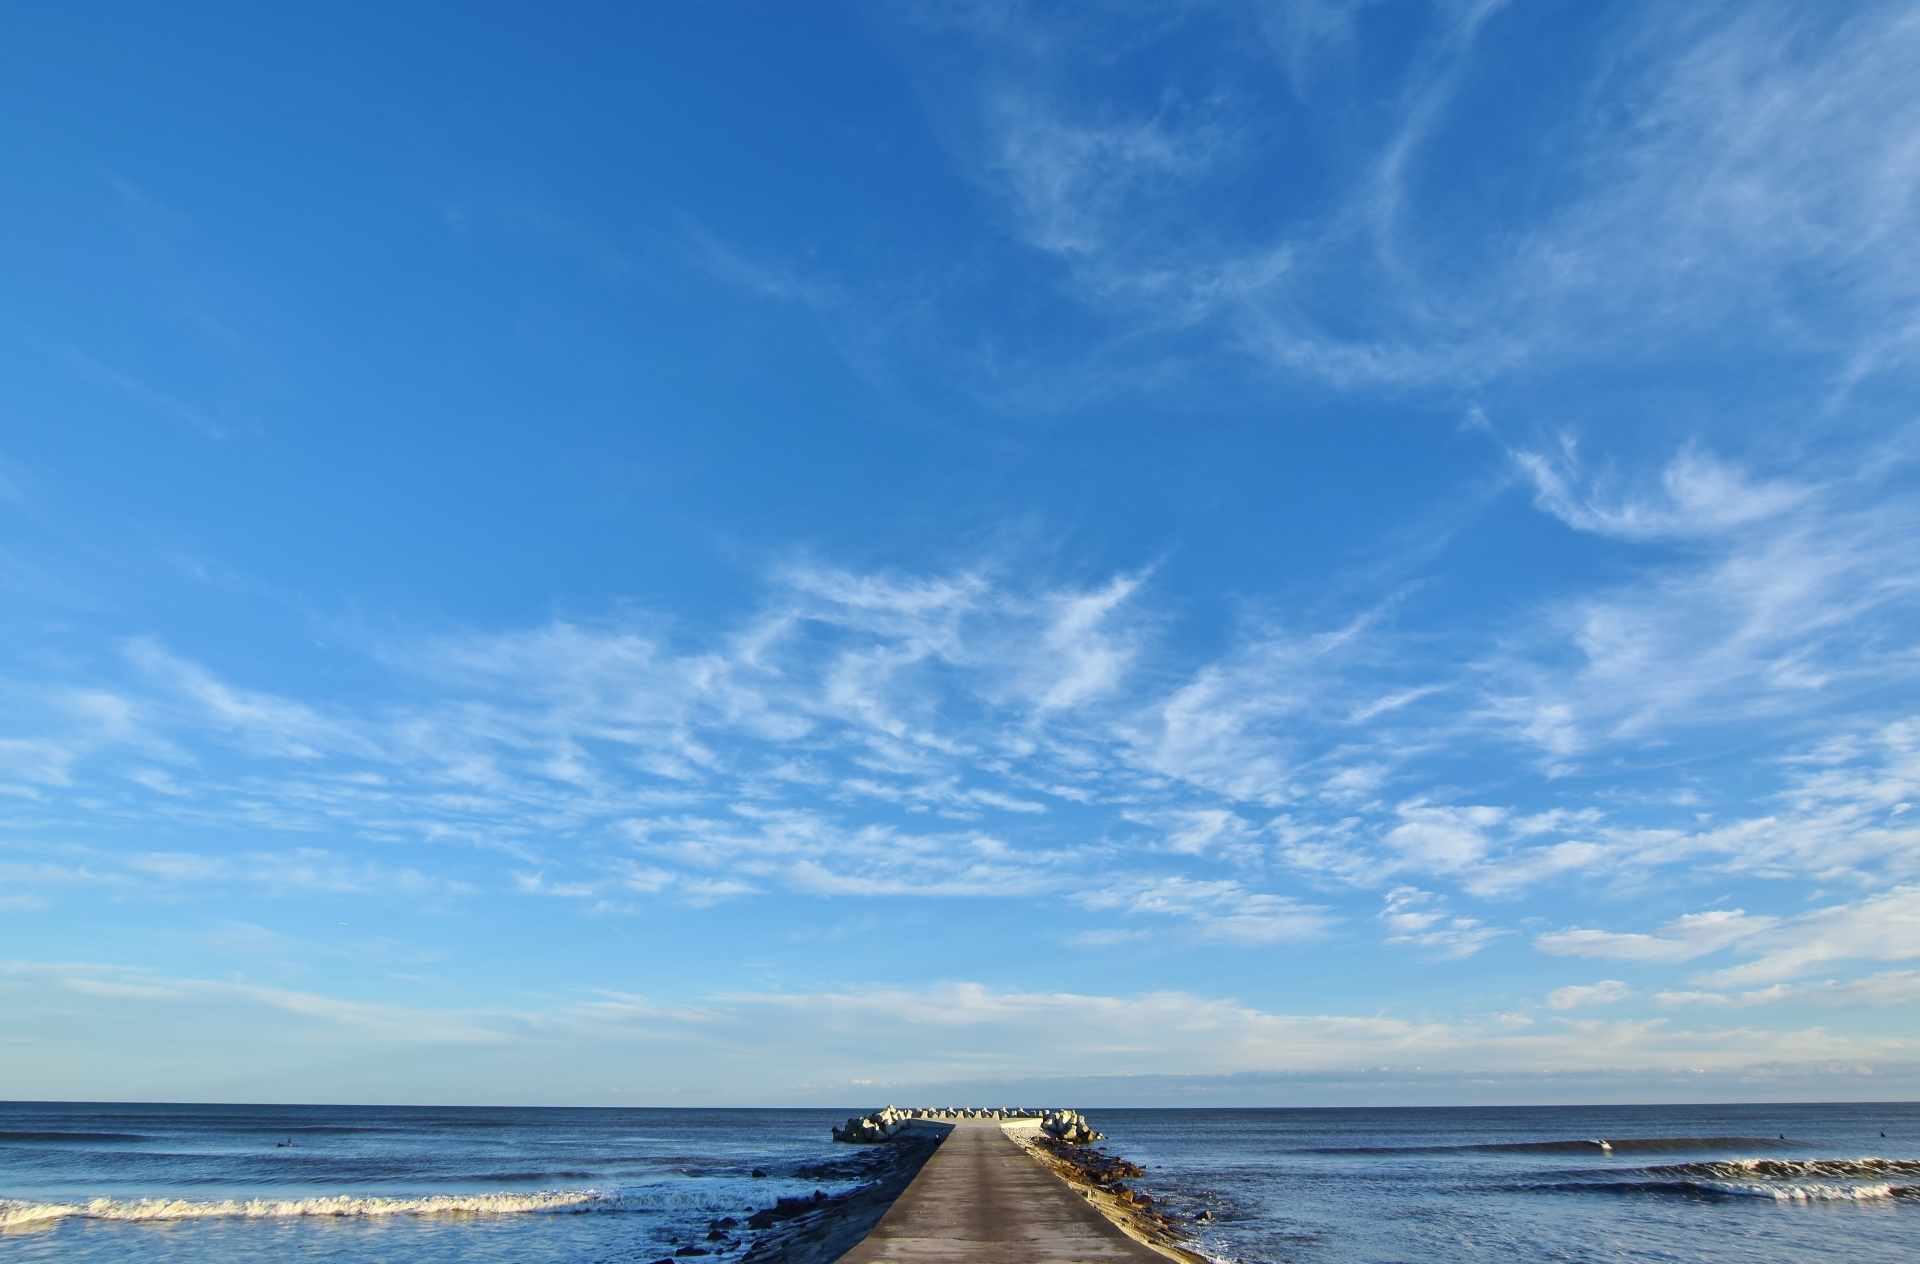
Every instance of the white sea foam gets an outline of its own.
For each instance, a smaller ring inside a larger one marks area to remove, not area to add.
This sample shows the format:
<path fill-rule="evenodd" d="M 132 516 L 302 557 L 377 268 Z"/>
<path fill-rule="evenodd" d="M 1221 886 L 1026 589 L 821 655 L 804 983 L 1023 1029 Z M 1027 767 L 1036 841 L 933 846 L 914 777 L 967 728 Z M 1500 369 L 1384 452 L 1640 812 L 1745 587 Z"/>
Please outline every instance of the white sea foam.
<path fill-rule="evenodd" d="M 1690 1187 L 1726 1194 L 1792 1203 L 1869 1202 L 1916 1196 L 1920 1188 L 1910 1184 L 1899 1184 L 1887 1178 L 1902 1176 L 1920 1176 L 1920 1161 L 1868 1157 L 1857 1159 L 1795 1159 L 1755 1158 L 1669 1165 L 1645 1169 L 1646 1175 L 1683 1178 Z"/>
<path fill-rule="evenodd" d="M 0 1200 L 0 1228 L 18 1227 L 72 1217 L 114 1221 L 175 1221 L 224 1218 L 253 1219 L 304 1217 L 369 1217 L 419 1215 L 507 1215 L 533 1213 L 575 1213 L 659 1210 L 662 1200 L 657 1197 L 609 1194 L 593 1190 L 562 1191 L 405 1197 L 320 1197 L 295 1199 L 193 1200 L 172 1198 L 122 1199 L 99 1198 L 83 1202 Z"/>
<path fill-rule="evenodd" d="M 1726 1193 L 1790 1203 L 1847 1202 L 1872 1202 L 1910 1194 L 1911 1187 L 1894 1186 L 1888 1183 L 1851 1185 L 1709 1182 L 1707 1186 Z"/>
<path fill-rule="evenodd" d="M 1856 1159 L 1790 1159 L 1756 1158 L 1678 1165 L 1649 1169 L 1653 1171 L 1725 1176 L 1788 1179 L 1806 1176 L 1823 1176 L 1833 1178 L 1856 1178 L 1903 1174 L 1920 1175 L 1920 1160 L 1889 1159 L 1867 1157 Z"/>

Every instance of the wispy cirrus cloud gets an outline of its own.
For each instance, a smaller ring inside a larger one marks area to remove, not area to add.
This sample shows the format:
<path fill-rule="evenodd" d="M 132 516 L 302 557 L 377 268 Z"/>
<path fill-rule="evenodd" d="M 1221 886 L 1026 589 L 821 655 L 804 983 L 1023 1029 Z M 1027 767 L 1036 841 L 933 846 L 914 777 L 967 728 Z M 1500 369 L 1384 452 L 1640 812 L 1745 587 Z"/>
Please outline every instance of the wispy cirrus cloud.
<path fill-rule="evenodd" d="M 57 689 L 103 718 L 83 741 L 55 734 L 11 739 L 59 747 L 64 796 L 113 783 L 128 818 L 475 844 L 513 853 L 552 890 L 627 890 L 626 860 L 680 872 L 707 891 L 774 889 L 942 893 L 1109 890 L 1096 876 L 1124 856 L 1186 880 L 1292 899 L 1287 882 L 1367 886 L 1440 881 L 1473 898 L 1498 899 L 1573 875 L 1621 878 L 1699 864 L 1761 876 L 1851 873 L 1859 880 L 1898 879 L 1920 861 L 1915 822 L 1898 808 L 1920 797 L 1920 731 L 1906 720 L 1776 755 L 1782 784 L 1764 812 L 1668 825 L 1631 824 L 1602 802 L 1530 811 L 1433 789 L 1435 752 L 1527 738 L 1488 722 L 1504 703 L 1457 669 L 1435 686 L 1403 686 L 1393 630 L 1368 617 L 1305 636 L 1257 623 L 1215 660 L 1176 665 L 1152 636 L 1151 591 L 1138 575 L 1080 588 L 1020 591 L 979 571 L 915 579 L 802 567 L 776 574 L 763 606 L 736 628 L 693 643 L 638 625 L 564 623 L 384 648 L 392 696 L 327 708 L 231 683 L 147 640 L 131 643 L 122 685 Z M 1649 711 L 1629 734 L 1590 729 L 1584 749 L 1607 750 L 1657 734 L 1668 721 Z M 1561 698 L 1596 688 L 1578 659 L 1555 667 Z"/>
<path fill-rule="evenodd" d="M 1612 891 L 1692 883 L 1709 874 L 1843 882 L 1872 892 L 1919 877 L 1920 732 L 1898 709 L 1916 660 L 1898 637 L 1920 580 L 1897 547 L 1908 526 L 1884 476 L 1900 457 L 1842 472 L 1762 476 L 1696 445 L 1680 448 L 1656 479 L 1610 481 L 1571 449 L 1521 458 L 1543 516 L 1640 554 L 1616 582 L 1456 631 L 1450 653 L 1414 652 L 1394 595 L 1333 618 L 1250 611 L 1219 647 L 1198 655 L 1180 648 L 1150 569 L 1055 585 L 1019 578 L 1005 561 L 934 573 L 862 572 L 802 560 L 769 570 L 756 600 L 728 624 L 696 630 L 644 615 L 378 642 L 368 665 L 386 678 L 355 699 L 322 703 L 235 681 L 150 638 L 126 642 L 118 676 L 8 686 L 21 699 L 5 739 L 39 818 L 305 837 L 298 845 L 108 847 L 94 867 L 138 893 L 159 884 L 370 889 L 431 901 L 493 888 L 620 913 L 661 901 L 698 905 L 762 894 L 1059 899 L 1096 924 L 1062 931 L 1252 945 L 1345 934 L 1381 914 L 1372 892 L 1390 892 L 1386 938 L 1442 961 L 1480 952 L 1513 924 L 1511 905 L 1578 882 Z M 1640 802 L 1559 786 L 1584 771 L 1668 745 L 1696 746 L 1759 714 L 1795 721 L 1759 758 L 1767 782 L 1750 800 L 1703 806 L 1693 792 Z M 1555 932 L 1534 941 L 1543 950 L 1678 966 L 1760 928 L 1707 915 L 1667 927 Z M 446 871 L 417 851 L 397 865 L 355 854 L 382 845 L 457 847 L 498 857 Z M 1879 688 L 1878 718 L 1834 701 L 1840 681 Z M 9 899 L 44 899 L 33 870 L 17 869 Z M 1516 755 L 1545 760 L 1515 784 Z"/>
<path fill-rule="evenodd" d="M 1606 476 L 1583 469 L 1570 448 L 1556 455 L 1519 452 L 1541 508 L 1581 531 L 1628 541 L 1669 543 L 1677 552 L 1623 582 L 1575 597 L 1547 613 L 1524 653 L 1506 652 L 1490 662 L 1489 714 L 1539 749 L 1546 761 L 1571 761 L 1613 740 L 1642 738 L 1687 724 L 1701 727 L 1761 716 L 1784 718 L 1828 710 L 1835 697 L 1911 680 L 1915 649 L 1905 631 L 1920 596 L 1920 570 L 1904 545 L 1920 527 L 1906 498 L 1880 483 L 1881 461 L 1823 483 L 1760 479 L 1699 449 L 1684 449 L 1669 462 L 1653 488 L 1608 488 Z M 1544 666 L 1555 645 L 1574 654 L 1572 671 Z"/>
<path fill-rule="evenodd" d="M 1067 298 L 1110 322 L 1136 376 L 1142 346 L 1173 367 L 1198 354 L 1188 334 L 1204 327 L 1217 350 L 1337 386 L 1482 385 L 1556 367 L 1665 361 L 1681 346 L 1717 346 L 1729 325 L 1789 353 L 1822 357 L 1845 379 L 1903 361 L 1914 349 L 1920 261 L 1911 248 L 1920 166 L 1910 142 L 1920 111 L 1907 87 L 1920 47 L 1910 12 L 1891 2 L 1816 13 L 1787 4 L 1617 9 L 1610 39 L 1556 50 L 1559 92 L 1541 91 L 1533 108 L 1554 125 L 1520 130 L 1511 116 L 1486 117 L 1474 90 L 1541 49 L 1513 33 L 1515 6 L 1485 0 L 1402 8 L 1392 51 L 1354 40 L 1368 4 L 1200 4 L 1101 17 L 1026 6 L 984 7 L 919 23 L 973 58 L 939 98 L 960 170 L 999 202 L 1009 237 L 1057 265 Z M 1468 144 L 1512 155 L 1532 178 L 1462 185 L 1459 151 Z M 1393 59 L 1388 88 L 1354 71 L 1361 54 Z M 1251 196 L 1266 210 L 1257 219 L 1220 213 Z M 1275 187 L 1272 171 L 1304 173 Z"/>

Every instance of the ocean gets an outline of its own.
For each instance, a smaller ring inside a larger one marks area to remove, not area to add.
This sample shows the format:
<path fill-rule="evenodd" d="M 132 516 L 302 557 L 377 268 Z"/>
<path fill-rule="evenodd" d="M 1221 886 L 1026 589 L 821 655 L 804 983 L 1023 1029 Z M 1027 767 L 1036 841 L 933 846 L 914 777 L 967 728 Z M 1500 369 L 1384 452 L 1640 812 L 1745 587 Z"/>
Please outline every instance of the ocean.
<path fill-rule="evenodd" d="M 389 1263 L 654 1261 L 682 1249 L 738 1256 L 744 1228 L 712 1226 L 783 1198 L 850 1188 L 849 1147 L 829 1141 L 828 1127 L 874 1104 L 823 1110 L 549 1109 L 0 1103 L 0 1261 L 122 1262 L 357 1261 Z M 1108 1149 L 1148 1168 L 1135 1186 L 1195 1218 L 1204 1250 L 1222 1260 L 1266 1264 L 1505 1261 L 1920 1261 L 1920 1104 L 1380 1109 L 1088 1110 Z"/>

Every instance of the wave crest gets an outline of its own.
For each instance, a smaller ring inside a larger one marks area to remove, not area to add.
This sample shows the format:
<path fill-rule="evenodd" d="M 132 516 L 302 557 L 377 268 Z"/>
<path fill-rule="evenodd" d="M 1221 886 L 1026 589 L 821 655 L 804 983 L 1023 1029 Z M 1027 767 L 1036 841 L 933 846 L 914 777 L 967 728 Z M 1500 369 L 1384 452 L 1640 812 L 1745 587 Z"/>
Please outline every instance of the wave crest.
<path fill-rule="evenodd" d="M 1869 1158 L 1854 1159 L 1745 1159 L 1663 1165 L 1618 1172 L 1603 1180 L 1577 1180 L 1537 1187 L 1622 1195 L 1676 1195 L 1685 1197 L 1746 1198 L 1788 1203 L 1877 1202 L 1892 1199 L 1920 1199 L 1920 1185 L 1908 1181 L 1920 1175 L 1920 1160 Z"/>
<path fill-rule="evenodd" d="M 1920 1176 L 1920 1160 L 1869 1158 L 1848 1160 L 1824 1159 L 1746 1159 L 1670 1165 L 1647 1168 L 1646 1172 L 1653 1175 L 1735 1180 L 1798 1180 L 1810 1178 L 1846 1179 L 1867 1179 L 1892 1176 Z"/>
<path fill-rule="evenodd" d="M 532 1213 L 612 1212 L 656 1209 L 660 1200 L 581 1190 L 410 1197 L 371 1197 L 341 1196 L 292 1199 L 198 1200 L 159 1198 L 125 1200 L 102 1198 L 81 1202 L 0 1200 L 0 1229 L 72 1218 L 117 1221 L 173 1221 L 222 1218 L 259 1219 L 303 1217 L 371 1217 L 409 1215 L 508 1215 Z"/>
<path fill-rule="evenodd" d="M 1706 1184 L 1713 1192 L 1793 1203 L 1845 1202 L 1866 1202 L 1920 1196 L 1920 1188 L 1883 1183 L 1850 1185 L 1714 1182 Z"/>

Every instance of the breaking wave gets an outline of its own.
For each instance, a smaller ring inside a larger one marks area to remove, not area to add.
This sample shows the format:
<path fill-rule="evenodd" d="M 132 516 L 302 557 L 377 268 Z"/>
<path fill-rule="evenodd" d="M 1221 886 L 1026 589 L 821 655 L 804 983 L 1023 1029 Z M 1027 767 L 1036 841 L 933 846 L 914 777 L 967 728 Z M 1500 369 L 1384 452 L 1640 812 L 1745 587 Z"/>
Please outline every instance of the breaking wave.
<path fill-rule="evenodd" d="M 1792 1159 L 1747 1159 L 1670 1165 L 1645 1169 L 1648 1174 L 1716 1179 L 1767 1180 L 1796 1180 L 1808 1178 L 1847 1179 L 1869 1179 L 1893 1176 L 1920 1176 L 1920 1160 L 1870 1158 L 1853 1160 Z"/>
<path fill-rule="evenodd" d="M 1920 1196 L 1920 1187 L 1889 1179 L 1920 1177 L 1920 1161 L 1866 1158 L 1851 1160 L 1748 1159 L 1672 1165 L 1647 1169 L 1649 1176 L 1673 1178 L 1719 1194 L 1794 1203 L 1867 1202 Z"/>
<path fill-rule="evenodd" d="M 271 1219 L 309 1217 L 365 1218 L 396 1216 L 497 1216 L 530 1214 L 611 1213 L 710 1208 L 717 1206 L 712 1193 L 610 1193 L 594 1190 L 562 1190 L 525 1193 L 442 1195 L 411 1197 L 344 1196 L 289 1199 L 243 1199 L 197 1200 L 167 1198 L 125 1199 L 98 1198 L 86 1201 L 37 1201 L 0 1199 L 0 1230 L 73 1218 L 128 1222 L 183 1221 L 217 1219 Z"/>
<path fill-rule="evenodd" d="M 1553 1187 L 1557 1189 L 1619 1194 L 1677 1195 L 1695 1197 L 1767 1200 L 1782 1203 L 1871 1203 L 1894 1199 L 1920 1199 L 1920 1185 L 1902 1180 L 1920 1177 L 1920 1160 L 1747 1159 L 1665 1165 L 1619 1173 L 1618 1179 L 1570 1181 Z"/>
<path fill-rule="evenodd" d="M 1782 1185 L 1724 1183 L 1716 1186 L 1718 1191 L 1729 1195 L 1769 1199 L 1779 1202 L 1809 1203 L 1826 1202 L 1873 1202 L 1887 1199 L 1920 1197 L 1920 1187 L 1882 1183 L 1876 1184 L 1844 1185 L 1803 1184 Z"/>

